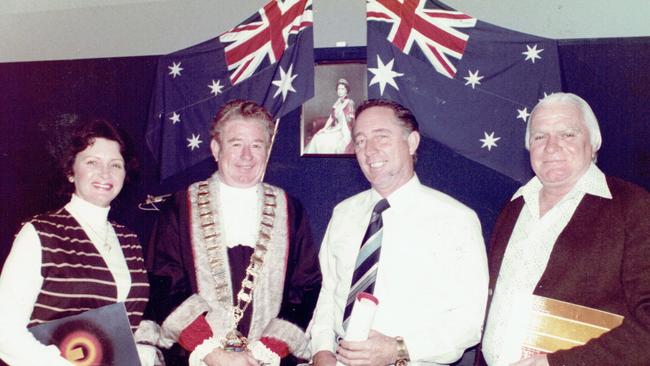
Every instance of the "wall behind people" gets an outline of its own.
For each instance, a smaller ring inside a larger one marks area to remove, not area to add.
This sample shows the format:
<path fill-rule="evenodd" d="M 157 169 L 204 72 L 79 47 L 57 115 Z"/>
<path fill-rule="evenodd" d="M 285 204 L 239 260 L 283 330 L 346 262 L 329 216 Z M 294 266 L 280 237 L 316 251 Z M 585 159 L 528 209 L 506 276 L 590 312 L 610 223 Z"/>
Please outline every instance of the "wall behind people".
<path fill-rule="evenodd" d="M 159 185 L 155 165 L 143 139 L 157 57 L 144 57 L 0 64 L 0 84 L 6 92 L 0 93 L 0 128 L 5 138 L 0 148 L 0 169 L 4 177 L 0 182 L 0 219 L 0 258 L 3 262 L 19 223 L 34 213 L 58 207 L 66 201 L 55 193 L 55 174 L 58 170 L 47 153 L 46 143 L 55 131 L 42 127 L 46 117 L 54 112 L 88 112 L 119 121 L 135 143 L 141 166 L 141 180 L 126 186 L 114 205 L 113 216 L 135 229 L 146 239 L 156 212 L 137 210 L 137 204 L 145 199 L 146 195 L 172 192 L 198 179 L 205 178 L 215 167 L 210 160 Z M 592 105 L 601 122 L 604 142 L 598 162 L 606 173 L 623 177 L 650 189 L 650 131 L 647 127 L 650 117 L 650 73 L 644 60 L 650 59 L 650 38 L 562 41 L 560 45 L 564 89 L 584 96 Z M 281 186 L 302 200 L 312 220 L 315 240 L 320 240 L 334 205 L 343 199 L 368 187 L 354 158 L 300 158 L 300 113 L 298 109 L 282 119 L 265 180 Z M 421 143 L 416 170 L 424 183 L 448 193 L 476 210 L 482 222 L 485 236 L 489 233 L 497 213 L 519 184 L 504 176 L 460 156 L 428 138 Z"/>
<path fill-rule="evenodd" d="M 268 0 L 194 0 L 190 1 L 168 0 L 1 0 L 0 6 L 0 62 L 72 59 L 165 54 L 211 38 L 237 24 L 259 9 Z M 622 2 L 603 0 L 556 0 L 534 1 L 508 0 L 444 0 L 447 5 L 485 21 L 514 30 L 556 39 L 643 36 L 650 35 L 650 24 L 647 20 L 650 4 L 647 0 L 629 0 Z M 343 41 L 349 46 L 366 46 L 365 0 L 313 0 L 315 47 L 334 47 L 337 41 Z"/>
<path fill-rule="evenodd" d="M 579 95 L 589 102 L 594 112 L 601 122 L 601 132 L 603 136 L 603 144 L 598 154 L 598 164 L 605 173 L 613 174 L 641 185 L 650 191 L 650 106 L 648 102 L 650 94 L 650 74 L 644 66 L 650 59 L 649 37 L 642 38 L 606 39 L 563 41 L 560 47 L 561 65 L 565 90 Z"/>

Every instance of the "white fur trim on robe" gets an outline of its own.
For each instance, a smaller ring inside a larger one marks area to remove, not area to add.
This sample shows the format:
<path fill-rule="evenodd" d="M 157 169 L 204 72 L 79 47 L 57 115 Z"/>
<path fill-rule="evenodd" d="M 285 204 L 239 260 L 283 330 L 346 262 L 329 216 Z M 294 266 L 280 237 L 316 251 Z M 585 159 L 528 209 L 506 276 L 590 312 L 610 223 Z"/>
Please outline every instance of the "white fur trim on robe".
<path fill-rule="evenodd" d="M 193 294 L 177 307 L 165 320 L 162 325 L 161 339 L 159 343 L 167 345 L 166 348 L 169 348 L 173 343 L 177 342 L 182 331 L 194 321 L 199 316 L 207 312 L 211 309 L 206 300 L 197 294 Z"/>
<path fill-rule="evenodd" d="M 311 351 L 309 345 L 309 340 L 304 331 L 294 324 L 279 318 L 276 318 L 271 320 L 263 332 L 261 337 L 269 337 L 281 340 L 287 345 L 291 353 L 300 358 L 307 359 L 311 359 Z"/>
<path fill-rule="evenodd" d="M 289 241 L 288 234 L 288 226 L 287 201 L 285 192 L 277 187 L 266 185 L 272 189 L 276 197 L 275 217 L 271 241 L 268 248 L 261 273 L 257 278 L 253 295 L 251 323 L 248 338 L 251 343 L 259 339 L 270 321 L 278 316 L 281 305 L 285 280 Z M 214 338 L 218 340 L 223 339 L 228 331 L 232 329 L 233 322 L 232 313 L 233 306 L 232 291 L 232 281 L 230 277 L 230 271 L 225 271 L 228 298 L 226 302 L 219 301 L 210 267 L 208 254 L 205 245 L 196 206 L 198 189 L 198 184 L 196 183 L 189 187 L 189 196 L 191 203 L 191 218 L 192 226 L 191 231 L 193 256 L 195 263 L 197 286 L 201 295 L 211 307 L 211 311 L 207 314 L 206 319 L 212 330 Z M 210 208 L 215 215 L 215 222 L 220 225 L 220 232 L 224 231 L 223 223 L 219 219 L 219 182 L 216 173 L 208 180 L 210 195 Z M 221 263 L 229 264 L 226 245 L 223 245 L 218 255 Z M 259 196 L 259 202 L 263 202 L 263 189 L 260 183 L 258 192 Z"/>

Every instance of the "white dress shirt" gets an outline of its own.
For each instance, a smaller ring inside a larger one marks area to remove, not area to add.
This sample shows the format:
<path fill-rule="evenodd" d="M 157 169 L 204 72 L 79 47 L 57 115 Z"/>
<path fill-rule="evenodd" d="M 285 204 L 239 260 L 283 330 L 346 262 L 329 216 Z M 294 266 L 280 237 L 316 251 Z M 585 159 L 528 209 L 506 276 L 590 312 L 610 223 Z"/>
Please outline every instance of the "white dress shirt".
<path fill-rule="evenodd" d="M 383 237 L 374 294 L 379 300 L 377 311 L 371 328 L 388 336 L 403 336 L 413 364 L 449 364 L 460 358 L 464 350 L 479 342 L 487 297 L 488 277 L 485 249 L 478 218 L 473 211 L 449 196 L 420 184 L 416 175 L 411 180 L 387 197 L 390 207 L 383 214 Z M 336 338 L 344 336 L 342 319 L 357 255 L 374 206 L 381 197 L 375 190 L 368 190 L 345 200 L 336 206 L 323 241 L 319 257 L 323 278 L 322 287 L 309 331 L 312 338 L 312 354 L 322 350 L 336 351 Z"/>
<path fill-rule="evenodd" d="M 15 366 L 41 365 L 56 366 L 68 366 L 73 365 L 59 355 L 59 350 L 54 346 L 45 346 L 33 337 L 27 328 L 35 303 L 43 283 L 41 272 L 42 257 L 40 240 L 33 224 L 25 224 L 17 234 L 0 276 L 0 358 L 9 364 Z M 64 207 L 80 224 L 106 262 L 117 284 L 118 301 L 125 301 L 131 285 L 131 277 L 116 235 L 111 225 L 107 223 L 107 216 L 110 208 L 97 207 L 73 194 L 71 201 Z"/>
<path fill-rule="evenodd" d="M 543 216 L 540 217 L 539 193 L 543 185 L 536 176 L 515 193 L 512 200 L 522 196 L 525 202 L 514 228 L 504 255 L 491 305 L 482 346 L 482 350 L 487 363 L 492 366 L 509 365 L 522 357 L 521 349 L 525 335 L 533 292 L 545 270 L 551 253 L 557 238 L 568 223 L 585 194 L 589 194 L 611 199 L 612 195 L 608 189 L 605 175 L 593 163 L 579 180 L 574 188 Z"/>
<path fill-rule="evenodd" d="M 232 187 L 219 180 L 219 219 L 222 220 L 221 226 L 225 244 L 228 248 L 232 248 L 238 245 L 248 246 L 254 248 L 258 238 L 261 209 L 261 203 L 258 193 L 258 189 L 261 189 L 261 185 L 257 184 L 251 187 L 245 188 Z"/>

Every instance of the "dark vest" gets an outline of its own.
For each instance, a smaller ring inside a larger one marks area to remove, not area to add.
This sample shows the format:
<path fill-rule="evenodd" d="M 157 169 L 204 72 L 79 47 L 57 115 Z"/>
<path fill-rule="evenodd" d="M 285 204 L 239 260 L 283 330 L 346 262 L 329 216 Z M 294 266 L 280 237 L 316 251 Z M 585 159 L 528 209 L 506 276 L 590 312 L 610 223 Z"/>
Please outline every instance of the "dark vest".
<path fill-rule="evenodd" d="M 117 288 L 113 277 L 108 268 L 106 263 L 79 224 L 68 211 L 63 208 L 55 212 L 35 216 L 30 222 L 35 228 L 41 241 L 42 253 L 41 273 L 44 281 L 34 307 L 28 327 L 72 315 L 117 302 Z M 141 320 L 149 296 L 149 286 L 141 249 L 137 236 L 122 225 L 111 222 L 116 233 L 130 273 L 132 282 L 125 304 L 132 330 L 135 331 Z"/>

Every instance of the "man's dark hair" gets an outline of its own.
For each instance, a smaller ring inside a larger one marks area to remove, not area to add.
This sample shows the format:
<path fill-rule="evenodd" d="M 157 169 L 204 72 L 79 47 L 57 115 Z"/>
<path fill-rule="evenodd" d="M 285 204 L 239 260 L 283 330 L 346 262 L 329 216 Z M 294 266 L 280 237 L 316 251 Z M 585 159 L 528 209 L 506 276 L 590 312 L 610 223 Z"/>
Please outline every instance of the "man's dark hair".
<path fill-rule="evenodd" d="M 355 121 L 366 110 L 373 107 L 385 107 L 391 109 L 405 131 L 405 135 L 407 135 L 414 131 L 419 131 L 419 125 L 415 117 L 411 111 L 395 101 L 380 99 L 369 99 L 369 100 L 362 102 L 357 108 L 355 112 Z"/>

